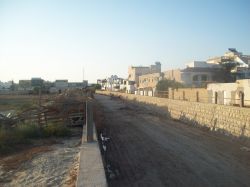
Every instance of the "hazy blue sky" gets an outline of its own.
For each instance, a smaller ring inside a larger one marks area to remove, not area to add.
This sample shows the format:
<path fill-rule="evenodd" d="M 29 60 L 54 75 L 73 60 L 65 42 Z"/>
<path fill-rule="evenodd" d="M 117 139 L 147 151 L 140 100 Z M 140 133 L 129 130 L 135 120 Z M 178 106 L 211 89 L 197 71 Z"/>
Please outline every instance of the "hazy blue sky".
<path fill-rule="evenodd" d="M 102 0 L 98 1 L 92 0 L 80 1 L 44 0 L 40 1 L 36 0 L 0 0 L 0 80 L 5 81 L 13 79 L 16 83 L 19 79 L 29 79 L 33 77 L 41 77 L 46 80 L 52 80 L 65 78 L 71 81 L 82 81 L 82 70 L 83 66 L 85 70 L 85 78 L 94 83 L 97 78 L 104 78 L 113 74 L 126 78 L 128 65 L 149 65 L 157 61 L 161 61 L 163 70 L 171 68 L 183 68 L 189 60 L 205 60 L 209 57 L 223 54 L 231 46 L 246 54 L 250 54 L 250 0 L 209 0 L 205 1 L 197 0 L 150 0 Z"/>

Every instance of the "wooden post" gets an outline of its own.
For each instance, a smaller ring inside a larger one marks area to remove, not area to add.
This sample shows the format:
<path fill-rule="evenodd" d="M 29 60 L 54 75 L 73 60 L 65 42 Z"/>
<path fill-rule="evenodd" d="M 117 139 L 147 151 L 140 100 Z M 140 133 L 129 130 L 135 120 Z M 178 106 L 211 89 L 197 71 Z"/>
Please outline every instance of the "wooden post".
<path fill-rule="evenodd" d="M 38 123 L 40 127 L 41 125 L 41 87 L 39 87 L 39 108 L 38 119 Z"/>
<path fill-rule="evenodd" d="M 185 91 L 183 91 L 183 100 L 185 100 Z"/>
<path fill-rule="evenodd" d="M 199 102 L 199 92 L 197 90 L 196 95 L 196 102 Z"/>
<path fill-rule="evenodd" d="M 244 107 L 244 92 L 240 92 L 240 107 Z"/>
<path fill-rule="evenodd" d="M 89 100 L 87 100 L 86 103 L 86 122 L 87 138 L 87 142 L 92 142 L 93 140 L 93 132 L 94 134 L 93 129 L 93 109 L 92 102 Z"/>
<path fill-rule="evenodd" d="M 219 103 L 218 102 L 218 92 L 215 92 L 215 104 Z"/>

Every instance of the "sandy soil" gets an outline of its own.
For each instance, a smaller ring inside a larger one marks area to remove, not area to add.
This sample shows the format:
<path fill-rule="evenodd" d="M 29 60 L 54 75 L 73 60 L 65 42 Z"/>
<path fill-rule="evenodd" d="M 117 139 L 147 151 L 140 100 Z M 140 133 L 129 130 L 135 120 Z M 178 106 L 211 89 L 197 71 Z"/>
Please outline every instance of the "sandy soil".
<path fill-rule="evenodd" d="M 109 186 L 201 186 L 250 186 L 250 152 L 246 149 L 241 149 L 245 146 L 240 142 L 220 134 L 216 134 L 212 132 L 184 124 L 180 122 L 169 119 L 149 108 L 142 107 L 135 104 L 128 103 L 118 99 L 112 99 L 106 96 L 96 95 L 95 97 L 100 105 L 99 110 L 102 110 L 104 118 L 99 126 L 102 125 L 101 132 L 112 139 L 106 143 L 107 151 L 102 150 Z"/>
<path fill-rule="evenodd" d="M 12 155 L 0 158 L 0 186 L 66 186 L 74 186 L 76 178 L 79 161 L 79 156 L 81 136 L 79 133 L 72 137 L 68 138 L 53 140 L 57 142 L 55 142 L 51 145 L 44 145 L 36 146 Z M 81 128 L 77 130 L 81 133 Z"/>

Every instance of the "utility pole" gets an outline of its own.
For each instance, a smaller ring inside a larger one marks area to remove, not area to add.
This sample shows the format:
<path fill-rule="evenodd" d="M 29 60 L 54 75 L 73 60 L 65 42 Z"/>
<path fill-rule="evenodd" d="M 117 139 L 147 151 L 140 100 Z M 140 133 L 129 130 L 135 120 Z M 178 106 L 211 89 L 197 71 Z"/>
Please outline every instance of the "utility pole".
<path fill-rule="evenodd" d="M 84 67 L 82 68 L 83 78 L 83 83 L 84 81 Z"/>

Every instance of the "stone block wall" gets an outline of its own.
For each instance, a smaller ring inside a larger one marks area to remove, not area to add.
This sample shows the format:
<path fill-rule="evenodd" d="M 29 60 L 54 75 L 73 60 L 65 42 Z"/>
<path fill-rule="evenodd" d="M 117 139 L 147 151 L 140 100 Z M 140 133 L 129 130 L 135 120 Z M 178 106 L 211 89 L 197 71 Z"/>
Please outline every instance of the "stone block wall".
<path fill-rule="evenodd" d="M 169 114 L 172 118 L 177 119 L 184 122 L 189 124 L 203 126 L 208 128 L 214 131 L 219 131 L 229 135 L 232 135 L 238 137 L 243 137 L 250 138 L 250 109 L 231 106 L 219 105 L 207 103 L 191 102 L 189 101 L 175 100 L 163 98 L 144 96 L 114 92 L 111 93 L 117 96 L 120 96 L 124 99 L 135 101 L 140 103 L 149 104 L 164 108 Z M 110 95 L 111 92 L 102 91 L 102 92 L 96 91 L 100 94 Z"/>
<path fill-rule="evenodd" d="M 208 92 L 206 88 L 180 88 L 178 89 L 170 89 L 169 92 L 170 98 L 172 98 L 178 100 L 195 101 L 197 100 L 197 96 L 199 100 L 199 102 L 208 102 Z M 198 96 L 197 95 L 198 92 Z"/>

